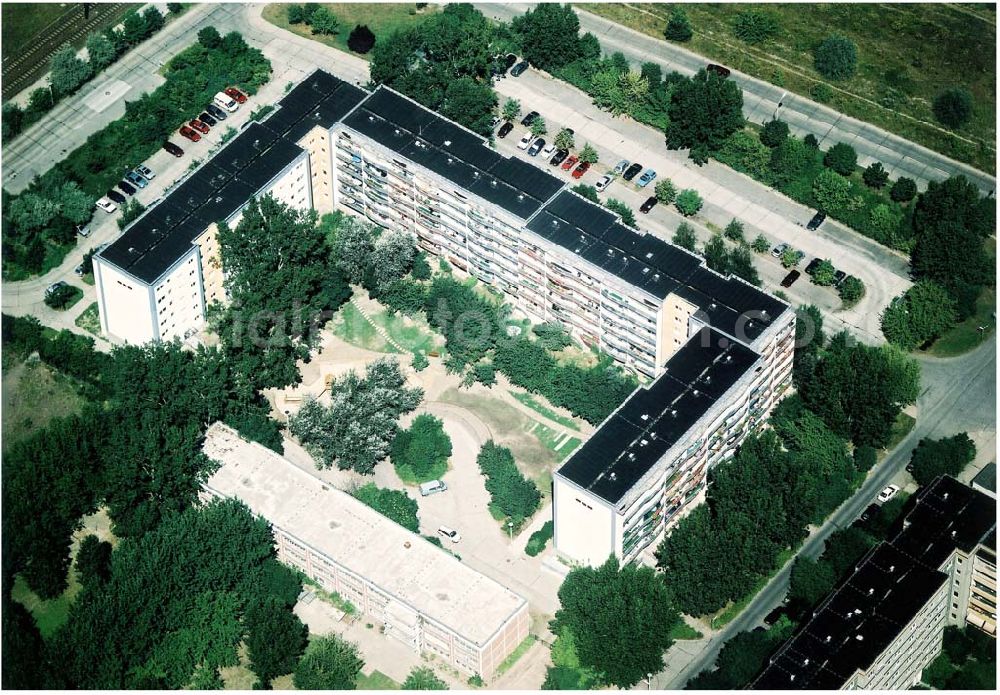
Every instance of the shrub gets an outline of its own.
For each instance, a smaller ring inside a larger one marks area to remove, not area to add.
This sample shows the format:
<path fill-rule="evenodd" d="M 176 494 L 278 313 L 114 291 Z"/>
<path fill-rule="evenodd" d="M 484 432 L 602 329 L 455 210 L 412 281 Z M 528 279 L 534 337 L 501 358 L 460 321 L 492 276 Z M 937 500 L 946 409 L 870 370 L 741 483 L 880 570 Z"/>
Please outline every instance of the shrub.
<path fill-rule="evenodd" d="M 824 165 L 835 171 L 843 176 L 850 176 L 854 171 L 857 165 L 857 154 L 853 147 L 844 143 L 838 143 L 829 149 L 824 158 Z"/>
<path fill-rule="evenodd" d="M 818 207 L 821 211 L 830 212 L 844 207 L 849 201 L 851 188 L 849 181 L 839 174 L 831 170 L 823 170 L 813 182 L 812 191 Z"/>
<path fill-rule="evenodd" d="M 447 469 L 447 461 L 453 452 L 450 439 L 444 430 L 442 421 L 433 415 L 422 413 L 416 417 L 408 429 L 400 431 L 393 440 L 390 455 L 393 464 L 401 478 L 406 482 L 425 482 L 439 478 Z"/>
<path fill-rule="evenodd" d="M 428 358 L 422 352 L 414 352 L 411 365 L 415 371 L 419 372 L 426 368 L 429 364 Z"/>
<path fill-rule="evenodd" d="M 403 490 L 379 488 L 372 482 L 355 489 L 353 496 L 379 513 L 403 527 L 415 533 L 419 532 L 418 503 Z"/>
<path fill-rule="evenodd" d="M 829 259 L 823 259 L 818 265 L 814 271 L 812 277 L 812 282 L 817 285 L 822 286 L 829 286 L 833 284 L 835 280 L 835 274 L 836 270 Z"/>
<path fill-rule="evenodd" d="M 554 526 L 553 521 L 549 520 L 544 523 L 542 528 L 532 533 L 525 547 L 525 553 L 532 557 L 536 556 L 544 550 L 549 540 L 553 537 L 554 531 Z"/>
<path fill-rule="evenodd" d="M 672 238 L 673 243 L 692 252 L 696 249 L 697 238 L 694 230 L 692 226 L 686 222 L 682 222 L 678 227 Z"/>
<path fill-rule="evenodd" d="M 815 135 L 808 133 L 803 139 L 803 143 L 808 147 L 812 149 L 819 149 L 819 142 Z"/>
<path fill-rule="evenodd" d="M 877 462 L 877 451 L 874 447 L 868 446 L 859 446 L 854 450 L 853 457 L 855 468 L 860 472 L 864 473 L 872 469 Z"/>
<path fill-rule="evenodd" d="M 774 148 L 781 144 L 789 136 L 789 128 L 786 122 L 776 119 L 770 121 L 764 125 L 760 135 L 761 142 L 769 147 Z"/>
<path fill-rule="evenodd" d="M 333 35 L 339 33 L 340 30 L 339 21 L 333 13 L 325 7 L 321 6 L 312 13 L 310 24 L 312 33 L 322 35 Z"/>
<path fill-rule="evenodd" d="M 894 201 L 904 203 L 910 201 L 916 196 L 917 190 L 917 186 L 914 180 L 904 177 L 900 177 L 893 185 L 890 191 L 890 196 Z"/>
<path fill-rule="evenodd" d="M 44 298 L 44 303 L 48 306 L 54 309 L 63 309 L 75 298 L 80 291 L 75 287 L 71 285 L 63 285 L 53 291 L 46 294 Z"/>
<path fill-rule="evenodd" d="M 951 129 L 956 129 L 967 123 L 973 114 L 973 98 L 970 92 L 964 89 L 952 88 L 941 93 L 933 101 L 933 113 L 940 123 Z"/>
<path fill-rule="evenodd" d="M 654 191 L 655 196 L 658 202 L 662 204 L 670 204 L 675 201 L 677 194 L 676 188 L 672 181 L 668 178 L 664 178 L 656 183 Z"/>
<path fill-rule="evenodd" d="M 606 207 L 619 215 L 622 219 L 622 223 L 633 228 L 637 226 L 634 212 L 627 204 L 617 199 L 611 198 L 605 204 Z"/>
<path fill-rule="evenodd" d="M 770 247 L 770 243 L 766 237 L 761 234 L 757 236 L 751 244 L 751 248 L 758 253 L 767 253 Z"/>
<path fill-rule="evenodd" d="M 369 29 L 367 25 L 356 25 L 349 35 L 347 44 L 349 49 L 354 52 L 361 54 L 365 54 L 372 50 L 376 42 L 376 38 L 373 32 Z"/>
<path fill-rule="evenodd" d="M 600 204 L 600 200 L 596 187 L 581 183 L 573 187 L 571 190 L 581 196 L 595 203 Z"/>
<path fill-rule="evenodd" d="M 588 143 L 586 143 L 581 151 L 579 155 L 579 161 L 592 164 L 597 163 L 599 158 L 598 154 L 594 148 Z M 537 119 L 536 121 L 542 119 Z"/>
<path fill-rule="evenodd" d="M 828 103 L 833 97 L 833 90 L 829 85 L 820 82 L 814 85 L 810 90 L 811 97 L 816 101 L 820 103 Z"/>
<path fill-rule="evenodd" d="M 737 14 L 733 21 L 733 32 L 736 37 L 748 44 L 756 44 L 761 43 L 773 37 L 778 32 L 778 24 L 771 14 L 755 9 L 748 9 Z"/>
<path fill-rule="evenodd" d="M 839 294 L 845 308 L 855 305 L 865 295 L 865 288 L 863 282 L 859 279 L 853 276 L 849 276 L 842 281 L 838 289 Z"/>
<path fill-rule="evenodd" d="M 876 189 L 881 189 L 887 184 L 889 176 L 882 164 L 878 162 L 874 162 L 864 170 L 862 178 L 865 184 L 870 187 Z"/>
<path fill-rule="evenodd" d="M 735 218 L 726 226 L 723 233 L 726 238 L 738 243 L 743 244 L 745 243 L 744 232 L 744 224 Z"/>
<path fill-rule="evenodd" d="M 687 42 L 692 38 L 693 32 L 688 18 L 684 10 L 678 8 L 672 12 L 664 32 L 664 35 L 667 40 L 681 42 Z"/>
<path fill-rule="evenodd" d="M 824 40 L 816 50 L 815 55 L 815 66 L 818 72 L 829 79 L 840 80 L 848 79 L 854 75 L 857 65 L 857 48 L 853 41 L 843 36 L 834 34 Z"/>
<path fill-rule="evenodd" d="M 692 216 L 699 212 L 703 205 L 703 200 L 696 190 L 692 189 L 685 189 L 678 194 L 675 203 L 677 210 L 686 217 Z"/>

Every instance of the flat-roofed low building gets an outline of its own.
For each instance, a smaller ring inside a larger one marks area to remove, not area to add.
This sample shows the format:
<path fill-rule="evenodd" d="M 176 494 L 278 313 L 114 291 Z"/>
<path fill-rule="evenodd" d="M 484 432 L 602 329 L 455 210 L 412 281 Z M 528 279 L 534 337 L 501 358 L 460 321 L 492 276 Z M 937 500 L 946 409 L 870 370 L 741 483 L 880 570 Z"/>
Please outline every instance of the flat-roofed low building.
<path fill-rule="evenodd" d="M 231 428 L 218 422 L 209 428 L 204 446 L 205 455 L 221 464 L 203 487 L 210 497 L 237 498 L 272 525 L 279 559 L 303 572 L 326 589 L 352 602 L 363 613 L 383 627 L 386 635 L 401 641 L 417 652 L 437 656 L 462 672 L 491 679 L 502 661 L 528 636 L 529 619 L 527 600 L 494 580 L 465 565 L 453 555 L 405 529 L 343 491 L 334 488 L 261 445 L 245 441 Z"/>

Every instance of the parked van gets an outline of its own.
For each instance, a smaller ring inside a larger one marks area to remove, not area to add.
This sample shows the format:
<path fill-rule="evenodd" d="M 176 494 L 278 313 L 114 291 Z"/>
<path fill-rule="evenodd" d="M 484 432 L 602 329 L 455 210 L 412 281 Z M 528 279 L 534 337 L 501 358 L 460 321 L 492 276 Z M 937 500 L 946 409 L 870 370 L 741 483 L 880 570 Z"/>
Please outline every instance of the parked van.
<path fill-rule="evenodd" d="M 446 484 L 440 480 L 434 480 L 420 484 L 419 488 L 421 496 L 428 496 L 437 493 L 446 491 L 448 489 Z"/>
<path fill-rule="evenodd" d="M 220 92 L 215 95 L 213 100 L 216 105 L 230 112 L 234 112 L 240 107 L 234 99 L 223 92 Z"/>

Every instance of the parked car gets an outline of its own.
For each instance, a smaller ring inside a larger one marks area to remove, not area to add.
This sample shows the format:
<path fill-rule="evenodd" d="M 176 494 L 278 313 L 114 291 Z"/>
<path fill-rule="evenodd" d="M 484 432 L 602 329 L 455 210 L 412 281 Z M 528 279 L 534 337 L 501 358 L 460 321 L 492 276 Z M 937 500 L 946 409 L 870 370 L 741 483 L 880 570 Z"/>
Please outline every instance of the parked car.
<path fill-rule="evenodd" d="M 117 206 L 110 198 L 106 196 L 98 199 L 95 203 L 96 206 L 105 212 L 109 214 L 116 212 Z"/>
<path fill-rule="evenodd" d="M 710 63 L 706 67 L 706 71 L 714 73 L 723 78 L 728 78 L 732 72 L 727 68 L 720 65 Z"/>
<path fill-rule="evenodd" d="M 89 223 L 82 225 L 76 225 L 75 227 L 76 233 L 83 237 L 89 237 L 91 230 Z"/>
<path fill-rule="evenodd" d="M 572 173 L 572 177 L 575 179 L 580 179 L 588 171 L 591 166 L 589 162 L 581 162 Z"/>
<path fill-rule="evenodd" d="M 433 480 L 427 482 L 421 483 L 419 487 L 420 493 L 423 496 L 428 496 L 437 493 L 446 491 L 448 488 L 444 482 L 440 480 Z"/>
<path fill-rule="evenodd" d="M 834 279 L 834 286 L 840 286 L 842 282 L 846 279 L 847 275 L 844 271 L 840 270 L 835 270 Z"/>
<path fill-rule="evenodd" d="M 595 187 L 598 192 L 604 191 L 610 184 L 613 180 L 612 176 L 607 174 L 603 176 L 596 182 Z"/>
<path fill-rule="evenodd" d="M 566 159 L 570 152 L 566 149 L 558 149 L 553 155 L 549 162 L 551 166 L 556 166 L 560 164 Z"/>
<path fill-rule="evenodd" d="M 212 115 L 204 111 L 199 114 L 197 118 L 204 123 L 210 127 L 215 126 L 219 123 Z"/>
<path fill-rule="evenodd" d="M 514 128 L 513 124 L 509 122 L 505 122 L 498 131 L 497 136 L 500 138 L 505 138 Z"/>
<path fill-rule="evenodd" d="M 518 149 L 525 150 L 530 146 L 533 141 L 535 137 L 532 133 L 528 132 L 519 141 L 517 145 Z"/>
<path fill-rule="evenodd" d="M 511 69 L 517 62 L 517 57 L 514 53 L 509 53 L 505 56 L 504 63 L 504 70 L 505 72 Z"/>
<path fill-rule="evenodd" d="M 228 116 L 226 111 L 215 104 L 211 103 L 206 106 L 206 111 L 219 121 L 225 120 Z"/>
<path fill-rule="evenodd" d="M 786 609 L 783 605 L 778 607 L 769 612 L 762 620 L 765 626 L 772 626 L 786 613 Z"/>
<path fill-rule="evenodd" d="M 542 149 L 545 146 L 546 142 L 543 138 L 537 138 L 527 151 L 528 155 L 533 157 L 538 155 L 538 154 Z"/>
<path fill-rule="evenodd" d="M 180 135 L 194 142 L 200 141 L 201 135 L 197 132 L 188 126 L 184 124 L 179 130 Z"/>
<path fill-rule="evenodd" d="M 544 148 L 541 152 L 542 157 L 548 159 L 553 155 L 557 148 L 555 143 L 551 143 Z"/>
<path fill-rule="evenodd" d="M 650 196 L 640 207 L 640 212 L 645 214 L 649 212 L 652 208 L 656 206 L 659 200 L 654 196 Z"/>
<path fill-rule="evenodd" d="M 184 153 L 183 149 L 178 146 L 170 141 L 166 141 L 162 147 L 165 151 L 172 155 L 176 157 L 181 157 Z"/>
<path fill-rule="evenodd" d="M 130 171 L 125 174 L 125 179 L 139 189 L 145 188 L 148 184 L 147 180 L 136 172 L 134 171 Z"/>
<path fill-rule="evenodd" d="M 83 270 L 83 266 L 84 265 L 80 264 L 74 268 L 74 274 L 78 277 L 83 277 L 84 274 Z"/>
<path fill-rule="evenodd" d="M 510 71 L 510 75 L 513 77 L 517 77 L 524 73 L 528 68 L 530 64 L 526 61 L 522 61 L 516 64 Z"/>
<path fill-rule="evenodd" d="M 630 162 L 623 159 L 617 163 L 613 170 L 616 175 L 622 175 L 626 170 L 629 166 Z"/>
<path fill-rule="evenodd" d="M 817 212 L 810 220 L 807 225 L 807 229 L 811 231 L 818 229 L 820 225 L 824 222 L 826 218 L 826 214 L 821 212 Z"/>
<path fill-rule="evenodd" d="M 652 169 L 647 169 L 640 177 L 636 184 L 640 187 L 644 187 L 653 181 L 657 176 L 656 171 Z"/>
<path fill-rule="evenodd" d="M 788 248 L 788 244 L 782 243 L 772 248 L 771 255 L 776 258 L 780 258 Z"/>
<path fill-rule="evenodd" d="M 125 204 L 126 198 L 122 194 L 112 189 L 106 192 L 106 197 L 111 200 L 115 203 L 119 205 Z M 109 212 L 113 212 L 115 210 L 105 210 Z"/>
<path fill-rule="evenodd" d="M 208 125 L 197 119 L 192 119 L 189 123 L 190 127 L 203 134 L 207 134 L 210 130 L 210 128 Z"/>
<path fill-rule="evenodd" d="M 782 287 L 788 288 L 797 281 L 797 280 L 801 275 L 800 271 L 796 270 L 791 270 L 780 283 Z"/>
<path fill-rule="evenodd" d="M 625 170 L 622 176 L 623 180 L 630 181 L 644 168 L 640 163 L 634 163 Z"/>
<path fill-rule="evenodd" d="M 571 170 L 577 163 L 579 160 L 577 156 L 571 155 L 562 163 L 561 168 L 567 171 Z"/>
<path fill-rule="evenodd" d="M 810 263 L 806 266 L 805 271 L 809 276 L 813 275 L 816 270 L 823 260 L 817 257 L 810 261 Z"/>
<path fill-rule="evenodd" d="M 461 539 L 461 535 L 457 531 L 446 526 L 440 526 L 438 530 L 438 534 L 449 540 L 453 543 L 458 543 Z"/>
<path fill-rule="evenodd" d="M 878 514 L 879 509 L 879 505 L 873 503 L 864 510 L 859 517 L 861 521 L 866 522 L 870 521 L 874 516 Z"/>
<path fill-rule="evenodd" d="M 491 125 L 490 130 L 492 131 L 496 129 L 498 125 L 499 125 L 503 122 L 501 118 L 499 117 L 493 117 L 491 121 Z"/>
<path fill-rule="evenodd" d="M 67 286 L 67 283 L 64 281 L 57 281 L 46 288 L 44 293 L 47 298 L 63 287 Z"/>
<path fill-rule="evenodd" d="M 230 86 L 224 90 L 225 94 L 234 99 L 240 104 L 242 104 L 246 102 L 248 98 L 245 94 L 238 89 L 234 87 Z"/>
<path fill-rule="evenodd" d="M 122 180 L 117 184 L 119 189 L 123 192 L 131 196 L 135 194 L 136 190 L 128 181 Z"/>
<path fill-rule="evenodd" d="M 894 484 L 890 484 L 883 489 L 877 496 L 877 501 L 880 503 L 885 503 L 894 497 L 900 490 L 899 486 Z"/>
<path fill-rule="evenodd" d="M 239 107 L 239 103 L 224 92 L 218 92 L 213 98 L 213 102 L 216 106 L 229 112 L 235 112 Z"/>
<path fill-rule="evenodd" d="M 135 168 L 136 173 L 143 177 L 148 181 L 150 181 L 155 178 L 155 174 L 152 169 L 145 165 L 141 164 Z"/>
<path fill-rule="evenodd" d="M 521 125 L 525 126 L 529 126 L 538 118 L 540 114 L 536 111 L 530 111 L 521 121 Z"/>

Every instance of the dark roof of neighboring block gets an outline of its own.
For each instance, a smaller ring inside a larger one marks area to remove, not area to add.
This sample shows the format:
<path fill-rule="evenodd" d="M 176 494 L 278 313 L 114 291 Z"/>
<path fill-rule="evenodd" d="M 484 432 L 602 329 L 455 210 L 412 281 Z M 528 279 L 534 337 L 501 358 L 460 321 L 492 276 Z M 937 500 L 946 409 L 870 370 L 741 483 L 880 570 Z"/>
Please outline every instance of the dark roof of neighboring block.
<path fill-rule="evenodd" d="M 559 475 L 613 504 L 617 503 L 634 485 L 693 424 L 707 412 L 712 405 L 748 371 L 759 358 L 752 350 L 707 327 L 692 336 L 667 363 L 665 372 L 647 387 L 640 387 L 613 413 L 558 471 Z"/>
<path fill-rule="evenodd" d="M 368 92 L 320 70 L 315 72 L 293 88 L 279 103 L 277 110 L 267 117 L 264 124 L 278 135 L 297 142 L 312 128 L 317 125 L 329 129 L 368 96 Z"/>

